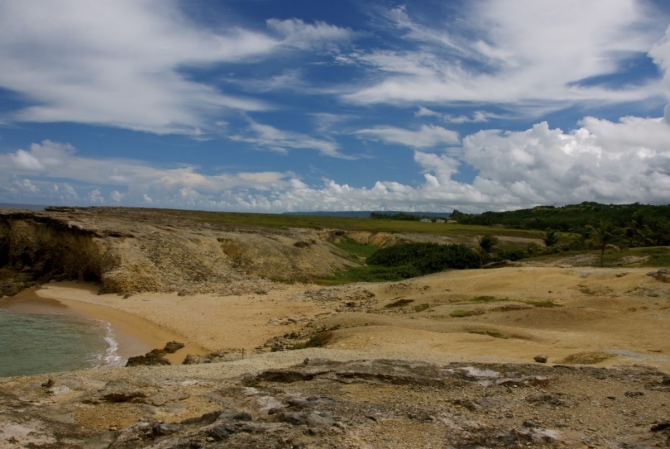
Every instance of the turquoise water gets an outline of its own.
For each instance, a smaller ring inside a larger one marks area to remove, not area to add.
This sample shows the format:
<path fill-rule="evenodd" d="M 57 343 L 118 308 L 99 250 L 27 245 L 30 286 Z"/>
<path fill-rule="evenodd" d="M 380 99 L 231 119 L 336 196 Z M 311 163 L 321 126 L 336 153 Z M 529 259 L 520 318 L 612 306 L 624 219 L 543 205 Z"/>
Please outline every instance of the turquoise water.
<path fill-rule="evenodd" d="M 106 365 L 119 365 L 122 359 L 115 353 L 118 347 L 109 324 L 101 321 L 68 315 L 20 313 L 0 309 L 0 376 L 27 375 L 88 368 Z"/>

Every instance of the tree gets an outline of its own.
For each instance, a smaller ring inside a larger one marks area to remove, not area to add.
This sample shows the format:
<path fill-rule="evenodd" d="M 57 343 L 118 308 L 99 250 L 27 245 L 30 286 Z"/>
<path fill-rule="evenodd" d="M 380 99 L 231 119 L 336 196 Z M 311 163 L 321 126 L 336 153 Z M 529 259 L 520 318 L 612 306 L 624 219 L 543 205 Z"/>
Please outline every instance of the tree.
<path fill-rule="evenodd" d="M 591 225 L 587 225 L 586 228 L 592 243 L 600 250 L 600 257 L 601 267 L 604 266 L 604 254 L 606 249 L 610 248 L 619 251 L 620 249 L 615 243 L 620 239 L 611 225 L 607 226 L 601 222 L 599 226 L 595 227 Z"/>
<path fill-rule="evenodd" d="M 478 242 L 481 249 L 485 254 L 490 254 L 498 243 L 499 239 L 489 234 L 486 234 L 481 239 L 477 237 Z"/>
<path fill-rule="evenodd" d="M 547 228 L 545 232 L 543 234 L 543 238 L 544 242 L 547 247 L 550 247 L 554 245 L 558 242 L 559 238 L 557 231 L 553 230 L 554 229 Z"/>

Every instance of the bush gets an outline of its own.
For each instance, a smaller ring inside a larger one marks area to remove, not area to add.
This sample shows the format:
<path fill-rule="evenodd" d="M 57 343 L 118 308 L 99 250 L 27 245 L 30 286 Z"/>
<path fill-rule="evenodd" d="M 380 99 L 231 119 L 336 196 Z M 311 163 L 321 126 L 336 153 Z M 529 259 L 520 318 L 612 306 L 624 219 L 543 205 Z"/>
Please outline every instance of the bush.
<path fill-rule="evenodd" d="M 460 244 L 442 245 L 431 243 L 407 243 L 381 249 L 375 253 L 366 260 L 367 264 L 375 266 L 394 268 L 396 272 L 404 277 L 413 277 L 442 271 L 448 269 L 457 269 L 480 268 L 480 260 L 478 254 L 468 247 Z"/>
<path fill-rule="evenodd" d="M 530 255 L 526 252 L 520 249 L 502 251 L 498 253 L 498 258 L 501 260 L 505 260 L 516 261 L 528 258 Z"/>

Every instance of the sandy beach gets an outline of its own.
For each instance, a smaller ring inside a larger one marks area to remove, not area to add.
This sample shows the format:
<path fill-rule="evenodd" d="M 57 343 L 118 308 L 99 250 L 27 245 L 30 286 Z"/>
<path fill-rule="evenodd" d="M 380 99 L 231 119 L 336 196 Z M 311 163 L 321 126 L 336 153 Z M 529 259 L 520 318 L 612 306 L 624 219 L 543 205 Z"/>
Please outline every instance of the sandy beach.
<path fill-rule="evenodd" d="M 268 295 L 215 296 L 203 294 L 183 297 L 176 294 L 148 293 L 137 294 L 125 299 L 115 294 L 97 295 L 98 285 L 74 282 L 49 283 L 35 292 L 36 296 L 45 300 L 56 301 L 79 313 L 108 322 L 120 332 L 141 341 L 150 348 L 162 348 L 169 340 L 176 340 L 186 344 L 185 348 L 167 357 L 172 363 L 180 363 L 187 354 L 199 354 L 222 349 L 243 349 L 248 353 L 274 336 L 300 329 L 308 319 L 324 313 L 324 309 L 313 303 L 288 299 L 303 290 L 304 286 L 282 286 Z M 301 323 L 281 326 L 268 324 L 274 318 L 280 319 L 293 316 Z"/>
<path fill-rule="evenodd" d="M 27 289 L 14 297 L 0 299 L 0 307 L 6 310 L 21 313 L 69 315 L 84 317 L 108 322 L 112 326 L 113 336 L 119 346 L 117 352 L 119 356 L 125 359 L 146 353 L 152 349 L 162 347 L 170 340 L 184 340 L 181 336 L 138 316 L 116 309 L 102 305 L 91 304 L 63 297 L 56 299 L 47 297 L 32 289 Z M 181 363 L 186 354 L 191 353 L 200 354 L 207 352 L 197 344 L 186 344 L 188 345 L 177 354 L 168 354 L 166 358 L 173 363 Z M 84 287 L 85 292 L 90 288 Z"/>
<path fill-rule="evenodd" d="M 226 296 L 203 294 L 188 296 L 159 293 L 144 293 L 125 298 L 115 294 L 97 295 L 97 285 L 73 282 L 49 283 L 34 293 L 42 299 L 57 301 L 80 313 L 109 322 L 122 333 L 135 338 L 150 347 L 162 347 L 169 339 L 184 342 L 188 347 L 172 356 L 172 362 L 179 362 L 189 353 L 201 353 L 224 349 L 243 349 L 249 353 L 272 338 L 298 332 L 311 320 L 316 323 L 311 332 L 321 325 L 335 330 L 326 348 L 369 352 L 377 357 L 453 359 L 505 363 L 526 363 L 538 354 L 546 354 L 555 362 L 580 352 L 605 353 L 612 355 L 599 366 L 644 363 L 661 368 L 670 367 L 670 349 L 666 338 L 670 323 L 666 301 L 670 286 L 647 275 L 648 269 L 613 269 L 542 267 L 527 267 L 440 273 L 399 283 L 357 284 L 327 288 L 304 284 L 279 284 L 267 293 Z M 471 298 L 490 294 L 494 302 L 472 303 Z M 387 307 L 399 298 L 408 302 L 405 307 Z M 456 310 L 473 314 L 458 319 L 453 316 Z M 553 307 L 535 307 L 536 302 L 547 303 Z M 357 295 L 361 292 L 372 296 L 362 300 Z M 413 308 L 424 304 L 418 312 Z"/>

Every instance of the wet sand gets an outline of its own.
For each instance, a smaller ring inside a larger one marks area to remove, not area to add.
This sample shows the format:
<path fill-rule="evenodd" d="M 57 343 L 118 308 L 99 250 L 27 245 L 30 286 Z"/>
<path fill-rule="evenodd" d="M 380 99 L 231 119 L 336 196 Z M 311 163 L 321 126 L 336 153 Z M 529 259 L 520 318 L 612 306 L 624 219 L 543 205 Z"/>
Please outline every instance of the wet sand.
<path fill-rule="evenodd" d="M 42 296 L 33 289 L 28 289 L 13 297 L 0 299 L 0 308 L 17 313 L 50 314 L 78 316 L 108 322 L 112 327 L 114 339 L 118 342 L 118 355 L 125 359 L 130 357 L 144 354 L 154 348 L 162 348 L 168 341 L 175 340 L 186 343 L 183 337 L 142 318 L 107 306 L 90 304 L 66 298 L 55 299 Z M 169 354 L 165 357 L 172 363 L 181 363 L 187 354 L 192 353 L 201 354 L 207 352 L 197 344 L 187 343 L 186 347 L 173 354 Z"/>

